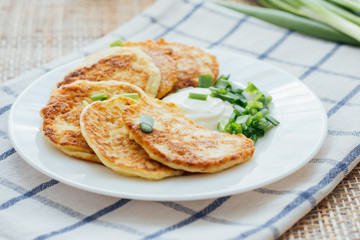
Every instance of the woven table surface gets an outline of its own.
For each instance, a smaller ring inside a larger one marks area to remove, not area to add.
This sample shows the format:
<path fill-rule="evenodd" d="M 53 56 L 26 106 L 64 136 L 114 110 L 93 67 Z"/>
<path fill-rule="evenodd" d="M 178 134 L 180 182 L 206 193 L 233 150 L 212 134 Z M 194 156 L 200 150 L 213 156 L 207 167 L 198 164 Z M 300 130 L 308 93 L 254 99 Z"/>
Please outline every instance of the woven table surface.
<path fill-rule="evenodd" d="M 0 83 L 10 80 L 28 70 L 68 54 L 95 40 L 113 30 L 132 18 L 154 2 L 154 0 L 108 0 L 104 1 L 96 0 L 60 0 L 56 1 L 40 0 L 17 1 L 3 0 L 0 3 L 0 33 L 1 37 L 0 48 Z M 359 230 L 360 226 L 360 163 L 348 175 L 329 195 L 290 229 L 282 235 L 279 239 L 342 239 L 350 236 L 360 238 Z"/>

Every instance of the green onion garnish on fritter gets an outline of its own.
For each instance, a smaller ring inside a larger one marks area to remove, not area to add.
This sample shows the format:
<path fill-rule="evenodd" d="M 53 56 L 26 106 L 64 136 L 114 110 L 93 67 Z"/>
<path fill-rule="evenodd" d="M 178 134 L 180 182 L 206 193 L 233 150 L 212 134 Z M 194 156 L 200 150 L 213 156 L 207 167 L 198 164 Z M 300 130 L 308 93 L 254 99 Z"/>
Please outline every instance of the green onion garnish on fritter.
<path fill-rule="evenodd" d="M 123 40 L 121 39 L 119 39 L 109 44 L 109 47 L 119 47 L 123 45 Z"/>
<path fill-rule="evenodd" d="M 153 130 L 154 120 L 151 116 L 145 115 L 140 115 L 139 125 L 142 132 L 147 133 L 151 133 Z"/>
<path fill-rule="evenodd" d="M 137 93 L 128 93 L 124 94 L 121 94 L 113 95 L 113 98 L 120 97 L 120 96 L 125 97 L 131 98 L 137 101 L 140 99 L 139 94 Z"/>
<path fill-rule="evenodd" d="M 95 101 L 99 100 L 102 101 L 107 99 L 107 95 L 104 93 L 98 93 L 100 94 L 95 94 L 90 97 L 91 99 L 91 100 Z"/>

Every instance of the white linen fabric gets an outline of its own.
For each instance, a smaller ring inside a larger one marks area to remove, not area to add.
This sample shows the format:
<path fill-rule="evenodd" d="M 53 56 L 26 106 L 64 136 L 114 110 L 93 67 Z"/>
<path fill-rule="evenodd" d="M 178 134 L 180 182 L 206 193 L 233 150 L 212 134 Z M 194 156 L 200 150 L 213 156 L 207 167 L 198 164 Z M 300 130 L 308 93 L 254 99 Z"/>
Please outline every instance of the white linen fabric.
<path fill-rule="evenodd" d="M 193 0 L 160 0 L 144 12 L 126 24 L 90 45 L 68 56 L 46 64 L 0 86 L 0 239 L 186 239 L 273 239 L 278 237 L 309 211 L 339 183 L 359 161 L 360 147 L 360 134 L 359 129 L 360 111 L 360 48 L 319 40 L 277 27 L 251 17 L 228 10 L 209 2 Z M 100 195 L 80 190 L 61 183 L 42 174 L 27 164 L 16 152 L 9 141 L 7 125 L 9 111 L 18 94 L 29 84 L 47 72 L 59 66 L 103 48 L 120 37 L 125 40 L 135 41 L 139 40 L 165 38 L 169 41 L 181 42 L 205 48 L 212 48 L 241 54 L 256 58 L 279 67 L 296 76 L 315 92 L 322 102 L 327 112 L 329 126 L 328 135 L 323 146 L 314 158 L 302 168 L 293 174 L 271 185 L 241 194 L 214 199 L 178 202 L 161 202 L 120 199 Z"/>

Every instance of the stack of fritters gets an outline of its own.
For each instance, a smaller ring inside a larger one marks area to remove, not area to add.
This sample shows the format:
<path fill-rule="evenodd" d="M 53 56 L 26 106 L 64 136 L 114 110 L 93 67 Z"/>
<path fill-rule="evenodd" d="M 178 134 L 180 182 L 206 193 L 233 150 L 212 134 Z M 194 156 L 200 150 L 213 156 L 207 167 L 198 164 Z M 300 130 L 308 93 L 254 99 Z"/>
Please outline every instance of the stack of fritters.
<path fill-rule="evenodd" d="M 180 110 L 175 104 L 161 102 L 153 97 L 161 98 L 174 90 L 190 86 L 197 86 L 199 74 L 211 75 L 215 81 L 218 73 L 218 64 L 215 56 L 209 54 L 200 49 L 180 43 L 169 43 L 162 39 L 157 41 L 135 42 L 127 42 L 123 46 L 110 48 L 99 51 L 89 56 L 77 67 L 66 75 L 57 85 L 57 89 L 52 92 L 49 102 L 41 111 L 42 121 L 41 129 L 46 138 L 56 147 L 71 156 L 95 162 L 101 163 L 119 173 L 129 176 L 137 176 L 149 179 L 160 179 L 166 177 L 180 175 L 185 171 L 192 172 L 217 172 L 250 159 L 254 151 L 253 142 L 245 137 L 216 132 L 197 126 L 190 120 L 182 114 Z M 155 120 L 153 132 L 149 133 L 142 132 L 139 127 L 139 119 L 142 114 L 150 116 Z M 106 94 L 106 101 L 93 101 L 92 96 L 100 93 Z M 136 93 L 140 97 L 138 101 L 118 94 Z"/>

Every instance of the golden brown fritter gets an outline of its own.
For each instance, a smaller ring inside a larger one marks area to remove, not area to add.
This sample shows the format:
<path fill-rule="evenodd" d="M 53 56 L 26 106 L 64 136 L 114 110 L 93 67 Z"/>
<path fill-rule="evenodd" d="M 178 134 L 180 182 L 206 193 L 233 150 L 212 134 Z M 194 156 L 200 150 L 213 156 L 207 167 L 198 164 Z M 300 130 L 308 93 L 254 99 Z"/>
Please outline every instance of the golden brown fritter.
<path fill-rule="evenodd" d="M 173 53 L 171 49 L 165 48 L 160 45 L 156 44 L 153 41 L 149 40 L 145 42 L 127 42 L 122 46 L 127 47 L 131 47 L 138 48 L 151 57 L 156 66 L 159 68 L 161 75 L 161 80 L 159 89 L 158 93 L 156 97 L 161 98 L 171 91 L 173 87 L 177 82 L 177 78 L 176 61 Z"/>
<path fill-rule="evenodd" d="M 67 74 L 62 81 L 57 84 L 57 88 L 78 80 L 85 80 L 98 82 L 103 81 L 114 80 L 126 82 L 136 85 L 145 91 L 150 96 L 154 97 L 157 95 L 161 79 L 160 70 L 155 65 L 151 58 L 146 54 L 138 49 L 122 47 L 111 47 L 113 48 L 104 49 L 90 55 L 74 70 Z"/>
<path fill-rule="evenodd" d="M 130 138 L 133 139 L 142 146 L 152 159 L 156 160 L 165 165 L 175 169 L 179 169 L 191 172 L 217 172 L 251 159 L 255 149 L 253 145 L 253 141 L 242 135 L 233 135 L 226 133 L 222 133 L 210 130 L 196 125 L 189 119 L 181 113 L 181 109 L 172 103 L 166 103 L 156 99 L 152 99 L 148 97 L 143 97 L 138 103 L 124 108 L 123 115 L 123 120 L 130 133 Z M 139 126 L 139 119 L 141 114 L 153 117 L 154 121 L 153 131 L 149 133 L 142 132 Z"/>
<path fill-rule="evenodd" d="M 175 55 L 177 63 L 177 76 L 178 82 L 174 85 L 173 90 L 175 90 L 192 86 L 198 86 L 198 79 L 199 75 L 204 74 L 213 76 L 213 84 L 216 79 L 218 75 L 219 70 L 219 66 L 216 57 L 198 48 L 184 44 L 180 43 L 170 43 L 161 38 L 155 42 L 157 44 L 173 51 L 174 56 Z"/>
<path fill-rule="evenodd" d="M 104 165 L 123 175 L 130 176 L 136 176 L 148 179 L 155 180 L 161 179 L 167 177 L 181 175 L 182 171 L 171 169 L 151 159 L 141 146 L 134 141 L 129 139 L 129 135 L 128 131 L 124 126 L 122 119 L 122 109 L 126 106 L 136 103 L 136 101 L 132 99 L 124 97 L 120 97 L 101 102 L 96 102 L 88 106 L 82 111 L 80 119 L 81 130 L 84 137 Z"/>
<path fill-rule="evenodd" d="M 47 139 L 56 147 L 67 154 L 82 159 L 96 162 L 100 162 L 98 158 L 82 136 L 80 128 L 80 115 L 84 107 L 83 100 L 85 100 L 89 103 L 93 102 L 90 97 L 95 94 L 104 93 L 110 98 L 115 94 L 132 93 L 138 93 L 140 97 L 146 94 L 138 87 L 127 83 L 115 81 L 94 82 L 86 81 L 78 81 L 73 83 L 65 85 L 55 90 L 52 94 L 48 103 L 40 112 L 42 119 L 41 130 Z"/>

